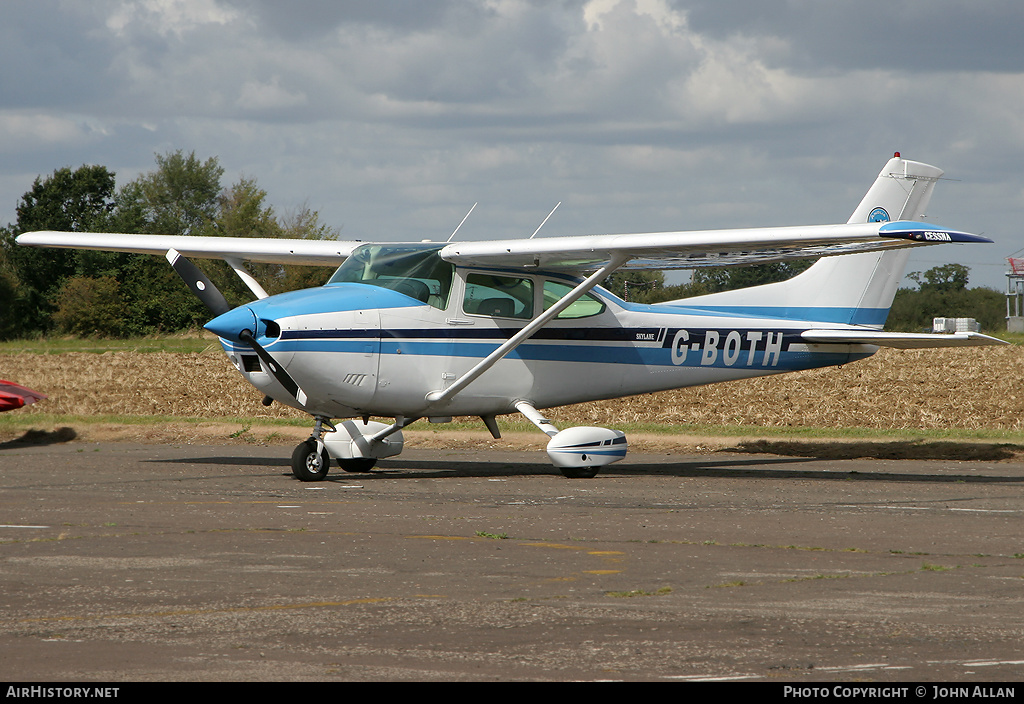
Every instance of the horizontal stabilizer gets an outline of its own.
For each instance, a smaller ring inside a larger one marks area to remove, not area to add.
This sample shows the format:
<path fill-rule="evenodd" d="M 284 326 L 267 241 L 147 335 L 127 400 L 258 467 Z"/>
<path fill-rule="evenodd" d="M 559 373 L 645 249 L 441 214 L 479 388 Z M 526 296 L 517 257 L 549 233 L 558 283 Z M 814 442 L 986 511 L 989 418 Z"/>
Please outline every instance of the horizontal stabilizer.
<path fill-rule="evenodd" d="M 975 332 L 961 332 L 945 334 L 911 333 L 889 332 L 866 330 L 832 329 L 805 330 L 801 335 L 804 340 L 813 344 L 865 344 L 904 349 L 996 345 L 1010 344 L 1002 340 Z"/>

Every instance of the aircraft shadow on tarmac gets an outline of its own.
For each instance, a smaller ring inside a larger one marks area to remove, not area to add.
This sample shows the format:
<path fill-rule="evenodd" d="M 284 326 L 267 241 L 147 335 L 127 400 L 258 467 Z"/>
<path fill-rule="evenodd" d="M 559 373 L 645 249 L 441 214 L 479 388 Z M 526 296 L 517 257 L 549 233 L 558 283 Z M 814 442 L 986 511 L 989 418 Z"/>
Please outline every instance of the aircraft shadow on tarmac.
<path fill-rule="evenodd" d="M 78 437 L 76 431 L 70 427 L 63 427 L 50 431 L 32 429 L 28 430 L 20 437 L 0 443 L 0 450 L 33 446 L 49 445 L 69 442 Z"/>
<path fill-rule="evenodd" d="M 1024 452 L 1024 447 L 1009 443 L 988 443 L 945 441 L 932 441 L 928 442 L 912 440 L 885 442 L 857 441 L 779 441 L 757 440 L 740 443 L 727 451 L 760 454 L 769 454 L 838 460 L 848 459 L 935 460 L 973 461 L 1000 461 L 1013 459 Z"/>
<path fill-rule="evenodd" d="M 859 470 L 845 470 L 841 465 L 833 464 L 826 468 L 800 466 L 820 462 L 824 458 L 802 457 L 769 457 L 747 458 L 712 456 L 685 456 L 676 462 L 630 463 L 628 459 L 621 463 L 604 467 L 595 479 L 566 481 L 598 481 L 603 477 L 648 476 L 668 476 L 684 478 L 718 477 L 725 478 L 789 479 L 839 481 L 930 482 L 947 483 L 1024 483 L 1024 478 L 973 473 L 921 472 L 863 471 L 863 464 Z M 372 472 L 347 473 L 334 468 L 324 481 L 341 483 L 409 478 L 500 477 L 558 475 L 558 469 L 542 462 L 489 461 L 453 459 L 449 460 L 422 460 L 400 458 L 382 461 Z M 287 468 L 287 460 L 277 456 L 265 457 L 198 457 L 145 460 L 154 463 L 209 465 L 248 467 Z M 291 471 L 281 471 L 282 477 L 291 477 Z M 880 470 L 889 466 L 879 465 Z"/>

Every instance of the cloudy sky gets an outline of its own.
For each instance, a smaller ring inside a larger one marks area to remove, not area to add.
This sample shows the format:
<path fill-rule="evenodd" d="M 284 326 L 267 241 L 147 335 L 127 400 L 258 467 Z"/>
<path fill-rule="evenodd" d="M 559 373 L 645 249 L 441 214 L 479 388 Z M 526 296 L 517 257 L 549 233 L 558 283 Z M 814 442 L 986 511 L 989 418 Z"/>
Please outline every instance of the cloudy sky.
<path fill-rule="evenodd" d="M 1024 8 L 1019 0 L 309 0 L 5 0 L 0 7 L 0 223 L 15 221 L 15 205 L 36 177 L 66 166 L 101 163 L 117 173 L 119 185 L 155 167 L 154 154 L 178 150 L 220 158 L 227 186 L 243 176 L 256 179 L 282 215 L 307 204 L 347 239 L 446 239 L 475 201 L 480 204 L 458 234 L 459 239 L 529 236 L 558 201 L 563 203 L 541 233 L 559 235 L 844 222 L 893 151 L 946 169 L 928 215 L 937 224 L 986 234 L 998 242 L 989 246 L 928 248 L 913 255 L 910 271 L 954 261 L 972 266 L 971 284 L 1004 287 L 1005 256 L 1024 248 Z"/>

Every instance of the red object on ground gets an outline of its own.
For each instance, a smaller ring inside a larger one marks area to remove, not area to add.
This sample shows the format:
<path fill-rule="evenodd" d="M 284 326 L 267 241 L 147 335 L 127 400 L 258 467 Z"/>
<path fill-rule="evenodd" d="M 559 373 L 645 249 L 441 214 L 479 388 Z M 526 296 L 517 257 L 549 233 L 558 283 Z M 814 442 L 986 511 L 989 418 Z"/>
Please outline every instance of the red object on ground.
<path fill-rule="evenodd" d="M 16 409 L 33 403 L 39 400 L 47 398 L 44 394 L 31 390 L 9 381 L 4 380 L 0 380 L 0 412 Z"/>

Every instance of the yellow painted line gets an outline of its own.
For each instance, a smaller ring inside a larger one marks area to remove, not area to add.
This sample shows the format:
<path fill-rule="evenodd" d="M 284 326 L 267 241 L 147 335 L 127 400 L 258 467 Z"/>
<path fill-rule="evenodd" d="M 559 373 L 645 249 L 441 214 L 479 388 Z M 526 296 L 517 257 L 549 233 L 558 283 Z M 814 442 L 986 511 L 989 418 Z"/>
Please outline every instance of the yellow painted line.
<path fill-rule="evenodd" d="M 545 543 L 541 542 L 539 543 L 522 543 L 522 545 L 534 547 L 543 547 L 555 549 L 580 550 L 585 549 L 579 546 L 575 546 L 553 543 Z"/>
<path fill-rule="evenodd" d="M 584 573 L 586 574 L 603 575 L 618 574 L 624 571 L 622 570 L 585 570 Z"/>
<path fill-rule="evenodd" d="M 619 551 L 591 551 L 587 554 L 596 555 L 623 555 L 626 553 Z"/>

